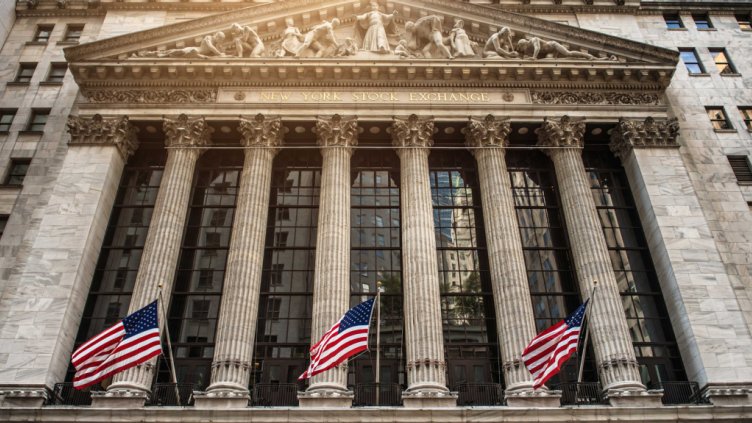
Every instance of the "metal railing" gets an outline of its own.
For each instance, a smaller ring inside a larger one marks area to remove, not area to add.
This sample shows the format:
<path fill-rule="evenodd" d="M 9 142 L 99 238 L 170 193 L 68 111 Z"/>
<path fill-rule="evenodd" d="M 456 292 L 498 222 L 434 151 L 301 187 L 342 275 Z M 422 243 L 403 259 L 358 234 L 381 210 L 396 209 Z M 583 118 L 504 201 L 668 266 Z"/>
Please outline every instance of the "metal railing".
<path fill-rule="evenodd" d="M 251 405 L 259 407 L 299 406 L 297 395 L 298 389 L 298 384 L 292 383 L 281 384 L 275 383 L 273 384 L 257 384 L 252 387 L 252 392 Z"/>
<path fill-rule="evenodd" d="M 554 386 L 554 389 L 560 390 L 562 391 L 561 402 L 560 400 L 561 405 L 603 405 L 608 403 L 604 396 L 599 382 L 568 382 Z"/>
<path fill-rule="evenodd" d="M 193 392 L 195 385 L 189 384 L 156 383 L 153 387 L 150 399 L 147 404 L 149 406 L 189 406 L 193 405 Z"/>
<path fill-rule="evenodd" d="M 353 406 L 402 406 L 402 389 L 399 384 L 389 383 L 365 383 L 356 385 L 354 391 L 354 395 Z"/>
<path fill-rule="evenodd" d="M 504 393 L 500 384 L 492 383 L 484 383 L 480 384 L 474 383 L 461 383 L 456 386 L 454 390 L 458 392 L 457 406 L 498 406 L 505 405 L 504 400 Z"/>
<path fill-rule="evenodd" d="M 100 385 L 96 385 L 80 390 L 75 389 L 72 382 L 67 382 L 63 383 L 58 383 L 54 385 L 52 395 L 49 401 L 50 405 L 85 406 L 92 405 L 91 392 L 96 391 L 103 390 Z"/>
<path fill-rule="evenodd" d="M 709 404 L 708 400 L 702 396 L 697 382 L 681 381 L 667 381 L 659 383 L 659 388 L 663 390 L 662 404 L 666 405 L 689 404 Z"/>

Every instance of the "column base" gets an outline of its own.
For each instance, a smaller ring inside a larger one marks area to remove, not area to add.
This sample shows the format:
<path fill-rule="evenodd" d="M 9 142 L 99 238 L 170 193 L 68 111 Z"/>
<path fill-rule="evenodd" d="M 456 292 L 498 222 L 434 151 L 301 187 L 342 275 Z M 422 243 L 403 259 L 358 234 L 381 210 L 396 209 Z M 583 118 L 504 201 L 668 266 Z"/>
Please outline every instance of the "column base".
<path fill-rule="evenodd" d="M 299 406 L 302 408 L 351 408 L 354 397 L 353 391 L 331 388 L 319 388 L 310 390 L 304 391 L 298 393 Z"/>
<path fill-rule="evenodd" d="M 195 408 L 216 409 L 220 409 L 243 408 L 248 407 L 250 399 L 250 395 L 248 391 L 227 390 L 211 390 L 213 391 L 204 392 L 194 391 L 193 394 Z"/>
<path fill-rule="evenodd" d="M 98 392 L 91 392 L 92 401 L 91 408 L 107 408 L 128 409 L 143 408 L 150 395 L 146 392 L 141 390 L 119 389 L 118 390 Z"/>
<path fill-rule="evenodd" d="M 47 388 L 42 386 L 37 387 L 23 386 L 6 386 L 0 388 L 0 407 L 29 408 L 40 408 L 46 403 L 49 398 L 49 392 Z"/>
<path fill-rule="evenodd" d="M 748 405 L 752 404 L 752 386 L 748 385 L 707 385 L 703 390 L 703 396 L 709 400 L 713 405 L 722 406 L 731 406 Z"/>
<path fill-rule="evenodd" d="M 609 404 L 615 407 L 661 407 L 663 392 L 662 390 L 632 390 L 608 389 L 605 394 L 606 399 L 608 400 Z"/>
<path fill-rule="evenodd" d="M 537 408 L 558 408 L 561 404 L 561 391 L 544 389 L 540 390 L 525 389 L 525 390 L 506 391 L 505 394 L 506 405 L 510 407 Z"/>
<path fill-rule="evenodd" d="M 409 389 L 402 394 L 403 404 L 405 408 L 437 408 L 456 407 L 458 395 L 456 392 L 451 392 L 448 390 L 422 389 L 410 390 Z"/>

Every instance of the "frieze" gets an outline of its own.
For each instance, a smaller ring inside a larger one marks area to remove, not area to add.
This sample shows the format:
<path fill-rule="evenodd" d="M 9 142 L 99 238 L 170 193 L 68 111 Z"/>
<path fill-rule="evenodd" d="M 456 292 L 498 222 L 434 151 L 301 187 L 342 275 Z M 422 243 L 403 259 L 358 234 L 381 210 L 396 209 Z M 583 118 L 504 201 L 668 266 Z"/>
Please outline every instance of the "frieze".
<path fill-rule="evenodd" d="M 587 104 L 620 105 L 661 105 L 663 96 L 658 93 L 632 92 L 599 92 L 577 91 L 531 91 L 531 99 L 534 104 L 557 104 L 566 105 Z"/>
<path fill-rule="evenodd" d="M 92 103 L 121 103 L 144 104 L 177 104 L 200 103 L 208 103 L 215 102 L 217 98 L 217 92 L 213 89 L 181 89 L 161 90 L 157 89 L 145 90 L 128 90 L 105 89 L 101 90 L 84 90 L 83 93 Z"/>

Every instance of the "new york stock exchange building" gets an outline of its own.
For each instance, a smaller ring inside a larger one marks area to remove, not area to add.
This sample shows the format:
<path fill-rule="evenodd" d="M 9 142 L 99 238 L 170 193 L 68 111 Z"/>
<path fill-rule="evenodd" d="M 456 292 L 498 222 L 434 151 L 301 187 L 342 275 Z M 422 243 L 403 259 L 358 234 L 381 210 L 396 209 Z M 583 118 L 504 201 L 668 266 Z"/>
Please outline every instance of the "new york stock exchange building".
<path fill-rule="evenodd" d="M 292 0 L 265 2 L 234 0 L 4 0 L 0 13 L 0 421 L 183 421 L 187 422 L 296 421 L 748 421 L 752 416 L 752 38 L 749 2 L 643 0 Z M 85 389 L 74 390 L 71 355 L 79 345 L 159 297 L 164 354 Z M 333 369 L 306 380 L 297 380 L 309 363 L 309 348 L 349 309 L 380 292 L 378 332 L 373 321 L 369 350 Z M 522 361 L 522 352 L 533 337 L 565 318 L 589 297 L 588 342 L 539 390 Z"/>

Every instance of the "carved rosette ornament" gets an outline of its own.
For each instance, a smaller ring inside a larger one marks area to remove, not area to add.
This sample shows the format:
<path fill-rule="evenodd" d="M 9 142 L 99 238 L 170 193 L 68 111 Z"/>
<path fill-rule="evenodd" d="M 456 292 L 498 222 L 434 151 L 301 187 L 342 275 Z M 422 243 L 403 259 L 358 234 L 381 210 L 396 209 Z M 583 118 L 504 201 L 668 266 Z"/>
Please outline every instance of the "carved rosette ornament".
<path fill-rule="evenodd" d="M 506 147 L 508 144 L 508 137 L 511 131 L 511 123 L 507 120 L 497 120 L 494 116 L 490 114 L 481 119 L 471 117 L 466 132 L 466 140 L 465 144 L 469 147 L 473 148 L 486 147 Z"/>
<path fill-rule="evenodd" d="M 209 144 L 211 135 L 215 129 L 208 126 L 204 117 L 194 118 L 189 118 L 186 114 L 181 114 L 175 119 L 163 118 L 163 128 L 166 134 L 165 143 L 168 148 L 179 147 L 202 147 Z"/>
<path fill-rule="evenodd" d="M 624 160 L 629 154 L 633 148 L 678 148 L 679 146 L 676 139 L 679 134 L 679 126 L 678 121 L 675 117 L 664 121 L 656 121 L 651 117 L 647 117 L 644 122 L 629 120 L 622 118 L 614 129 L 611 136 L 610 149 L 619 159 Z"/>
<path fill-rule="evenodd" d="M 325 118 L 317 117 L 316 124 L 317 144 L 323 147 L 351 147 L 357 145 L 358 141 L 358 136 L 357 117 L 345 118 L 335 113 L 331 118 Z"/>
<path fill-rule="evenodd" d="M 275 149 L 282 144 L 282 120 L 278 117 L 267 117 L 260 113 L 252 119 L 240 118 L 238 129 L 242 136 L 241 142 L 244 147 L 271 147 Z"/>
<path fill-rule="evenodd" d="M 569 116 L 565 115 L 559 121 L 551 120 L 545 118 L 538 132 L 538 146 L 543 147 L 565 147 L 582 148 L 584 144 L 584 139 L 585 123 L 583 119 L 579 120 L 572 120 Z"/>
<path fill-rule="evenodd" d="M 396 147 L 431 147 L 433 143 L 434 123 L 433 118 L 419 118 L 417 115 L 413 114 L 406 119 L 394 118 L 392 126 L 392 144 Z M 399 149 L 396 151 L 399 153 Z"/>
<path fill-rule="evenodd" d="M 127 116 L 109 119 L 104 119 L 100 114 L 96 114 L 90 118 L 84 118 L 76 116 L 71 116 L 68 118 L 67 127 L 71 137 L 69 145 L 113 145 L 117 147 L 123 159 L 127 159 L 138 147 L 138 141 L 136 135 L 139 129 L 131 125 Z"/>

